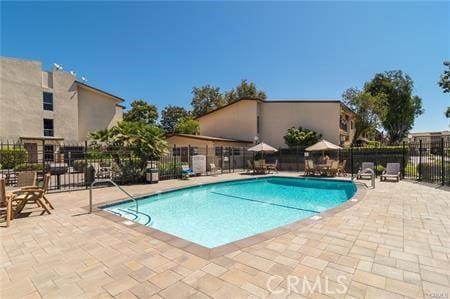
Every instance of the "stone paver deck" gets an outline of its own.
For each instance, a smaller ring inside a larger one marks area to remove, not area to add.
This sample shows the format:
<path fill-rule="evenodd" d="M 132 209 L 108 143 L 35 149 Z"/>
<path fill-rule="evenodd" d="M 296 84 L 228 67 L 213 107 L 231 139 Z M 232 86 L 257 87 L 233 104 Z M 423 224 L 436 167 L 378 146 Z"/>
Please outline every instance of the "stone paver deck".
<path fill-rule="evenodd" d="M 96 214 L 87 214 L 84 208 L 88 202 L 88 191 L 51 194 L 47 197 L 56 206 L 51 215 L 41 215 L 34 213 L 27 217 L 14 220 L 9 228 L 0 227 L 0 298 L 215 298 L 395 298 L 449 298 L 450 264 L 450 192 L 439 189 L 403 181 L 399 183 L 377 183 L 376 189 L 367 191 L 365 198 L 350 207 L 298 228 L 215 258 L 205 259 L 140 231 Z M 236 173 L 214 177 L 201 177 L 186 181 L 177 180 L 163 181 L 156 185 L 138 185 L 125 187 L 134 195 L 146 194 L 162 189 L 242 177 Z M 103 188 L 93 191 L 96 204 L 124 197 L 116 188 Z"/>

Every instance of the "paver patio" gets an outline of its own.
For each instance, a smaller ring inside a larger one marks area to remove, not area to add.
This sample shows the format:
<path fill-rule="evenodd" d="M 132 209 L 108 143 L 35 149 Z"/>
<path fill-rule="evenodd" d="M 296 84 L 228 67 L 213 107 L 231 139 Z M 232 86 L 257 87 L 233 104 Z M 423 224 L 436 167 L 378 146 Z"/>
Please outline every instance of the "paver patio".
<path fill-rule="evenodd" d="M 14 220 L 9 228 L 0 228 L 0 298 L 7 298 L 187 298 L 330 298 L 448 298 L 450 293 L 450 192 L 410 182 L 401 181 L 400 183 L 380 182 L 353 206 L 315 221 L 311 224 L 216 258 L 205 259 L 150 236 L 143 230 L 139 231 L 95 214 L 87 214 L 84 208 L 88 203 L 88 191 L 53 194 L 48 196 L 56 208 L 50 216 L 33 213 L 27 217 Z M 228 174 L 215 177 L 199 177 L 187 181 L 175 180 L 163 181 L 156 185 L 133 185 L 125 188 L 134 195 L 148 194 L 157 190 L 214 181 L 241 178 L 240 174 Z M 124 197 L 116 188 L 103 188 L 94 191 L 95 204 Z M 309 286 L 315 291 L 302 290 L 302 286 Z"/>

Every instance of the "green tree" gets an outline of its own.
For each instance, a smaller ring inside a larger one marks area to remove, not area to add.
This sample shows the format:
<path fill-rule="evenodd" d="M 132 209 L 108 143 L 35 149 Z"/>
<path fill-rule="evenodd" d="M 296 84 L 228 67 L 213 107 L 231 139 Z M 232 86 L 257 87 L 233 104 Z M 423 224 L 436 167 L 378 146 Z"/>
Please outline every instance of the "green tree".
<path fill-rule="evenodd" d="M 379 119 L 377 113 L 377 107 L 379 100 L 377 97 L 371 95 L 370 93 L 362 91 L 356 88 L 350 88 L 343 92 L 342 98 L 344 103 L 348 106 L 356 113 L 355 130 L 354 141 L 363 134 L 367 134 L 371 135 L 376 129 L 379 125 Z"/>
<path fill-rule="evenodd" d="M 413 126 L 416 117 L 423 114 L 422 102 L 421 98 L 413 94 L 414 85 L 412 79 L 401 71 L 389 71 L 376 74 L 373 79 L 365 84 L 364 91 L 377 98 L 377 102 L 376 107 L 378 116 L 382 125 L 386 132 L 390 142 L 393 144 L 398 144 L 406 137 L 409 131 Z"/>
<path fill-rule="evenodd" d="M 105 152 L 109 152 L 119 168 L 122 174 L 138 175 L 142 175 L 146 165 L 146 161 L 152 159 L 158 159 L 166 153 L 167 153 L 168 145 L 164 138 L 163 130 L 158 127 L 140 122 L 121 121 L 116 125 L 109 129 L 105 129 L 90 133 L 89 138 L 92 142 L 92 149 L 101 150 Z M 130 174 L 130 165 L 134 167 Z"/>
<path fill-rule="evenodd" d="M 154 105 L 148 103 L 144 100 L 134 100 L 131 104 L 131 109 L 124 113 L 123 120 L 130 122 L 137 122 L 154 125 L 158 117 L 157 107 Z"/>
<path fill-rule="evenodd" d="M 444 93 L 450 93 L 450 61 L 444 61 L 443 63 L 447 68 L 441 76 L 439 81 L 438 84 L 443 90 Z"/>
<path fill-rule="evenodd" d="M 184 108 L 179 106 L 175 106 L 169 105 L 162 110 L 161 115 L 160 125 L 163 130 L 164 130 L 166 134 L 171 134 L 175 132 L 175 128 L 178 122 L 183 118 L 190 116 L 190 112 L 188 111 Z"/>
<path fill-rule="evenodd" d="M 245 79 L 243 79 L 237 87 L 225 93 L 224 96 L 226 103 L 230 103 L 238 100 L 242 98 L 253 98 L 266 99 L 266 95 L 264 91 L 257 89 L 256 84 L 252 82 L 249 82 Z"/>
<path fill-rule="evenodd" d="M 208 112 L 216 109 L 222 107 L 225 103 L 223 96 L 220 91 L 220 88 L 208 85 L 199 88 L 194 86 L 192 91 L 193 97 L 191 103 L 193 110 L 193 116 L 199 116 Z"/>
<path fill-rule="evenodd" d="M 287 130 L 287 134 L 283 137 L 287 146 L 291 147 L 298 146 L 308 146 L 312 145 L 317 142 L 318 142 L 322 135 L 312 130 L 300 127 L 298 128 L 292 127 Z"/>
<path fill-rule="evenodd" d="M 176 124 L 175 129 L 175 133 L 182 134 L 190 134 L 195 135 L 199 134 L 199 122 L 191 117 L 184 117 Z"/>

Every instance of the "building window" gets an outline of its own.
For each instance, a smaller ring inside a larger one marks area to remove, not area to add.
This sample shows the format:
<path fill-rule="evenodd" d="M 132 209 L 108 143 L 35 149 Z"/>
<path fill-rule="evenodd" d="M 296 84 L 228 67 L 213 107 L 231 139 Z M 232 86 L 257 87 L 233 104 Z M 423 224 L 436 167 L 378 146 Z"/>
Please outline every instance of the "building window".
<path fill-rule="evenodd" d="M 43 120 L 44 126 L 44 136 L 54 136 L 54 126 L 53 119 L 45 119 Z"/>
<path fill-rule="evenodd" d="M 44 145 L 44 161 L 54 161 L 54 145 Z"/>
<path fill-rule="evenodd" d="M 257 116 L 257 134 L 261 133 L 260 132 L 260 116 Z"/>
<path fill-rule="evenodd" d="M 43 108 L 44 110 L 53 111 L 53 93 L 47 92 L 43 92 Z"/>

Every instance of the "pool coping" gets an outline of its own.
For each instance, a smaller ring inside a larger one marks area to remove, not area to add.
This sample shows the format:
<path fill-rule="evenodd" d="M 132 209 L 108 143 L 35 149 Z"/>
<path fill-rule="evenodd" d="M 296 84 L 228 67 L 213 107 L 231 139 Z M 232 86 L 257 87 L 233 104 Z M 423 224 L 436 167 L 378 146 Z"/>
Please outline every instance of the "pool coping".
<path fill-rule="evenodd" d="M 334 215 L 355 205 L 365 198 L 367 191 L 367 186 L 361 183 L 354 182 L 357 188 L 355 194 L 345 202 L 334 208 L 322 212 L 316 215 L 282 226 L 242 239 L 212 248 L 209 248 L 148 226 L 143 225 L 106 211 L 103 209 L 109 206 L 130 201 L 129 197 L 108 201 L 93 205 L 93 214 L 103 217 L 111 221 L 139 232 L 204 259 L 209 260 L 228 254 L 271 239 L 306 227 Z M 175 191 L 188 188 L 233 181 L 238 181 L 249 180 L 272 177 L 293 178 L 300 178 L 295 176 L 279 175 L 249 178 L 222 180 L 216 182 L 200 183 L 193 183 L 192 185 L 176 187 L 165 188 L 143 195 L 139 195 L 138 199 L 167 192 Z M 336 179 L 332 178 L 310 178 L 306 177 L 303 179 L 320 180 L 337 180 L 349 182 L 349 180 Z M 89 206 L 84 206 L 83 209 L 89 210 Z"/>

